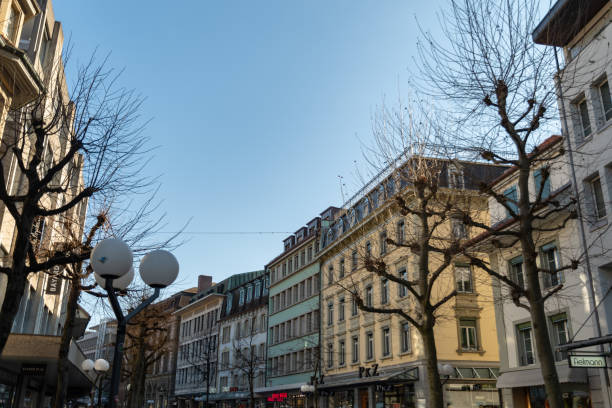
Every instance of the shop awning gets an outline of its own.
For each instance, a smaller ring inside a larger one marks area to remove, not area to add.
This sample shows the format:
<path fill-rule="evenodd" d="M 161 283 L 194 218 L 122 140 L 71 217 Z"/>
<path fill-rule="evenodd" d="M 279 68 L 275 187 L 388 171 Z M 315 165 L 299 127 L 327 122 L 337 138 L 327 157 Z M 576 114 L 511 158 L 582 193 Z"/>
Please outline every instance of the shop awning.
<path fill-rule="evenodd" d="M 276 392 L 283 391 L 292 391 L 297 390 L 298 392 L 301 388 L 301 386 L 307 384 L 304 382 L 299 382 L 301 383 L 285 384 L 277 385 L 265 387 L 258 387 L 253 390 L 257 394 L 263 394 Z"/>
<path fill-rule="evenodd" d="M 504 373 L 499 376 L 496 384 L 497 388 L 510 388 L 525 387 L 539 385 L 543 385 L 544 383 L 540 368 L 539 367 L 530 369 L 513 371 Z M 587 383 L 587 371 L 583 368 L 573 368 L 566 365 L 557 365 L 557 371 L 560 383 Z"/>
<path fill-rule="evenodd" d="M 383 382 L 386 383 L 413 381 L 418 381 L 419 378 L 418 367 L 411 367 L 401 371 L 378 376 L 354 379 L 356 378 L 349 378 L 345 380 L 329 381 L 326 383 L 318 386 L 319 389 L 329 389 L 350 386 L 371 385 Z"/>

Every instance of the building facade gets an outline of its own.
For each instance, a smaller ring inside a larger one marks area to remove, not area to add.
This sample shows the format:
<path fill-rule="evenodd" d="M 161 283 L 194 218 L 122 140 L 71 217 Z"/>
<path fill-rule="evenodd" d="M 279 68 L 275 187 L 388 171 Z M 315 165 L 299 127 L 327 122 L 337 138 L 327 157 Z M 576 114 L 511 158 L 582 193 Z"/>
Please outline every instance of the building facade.
<path fill-rule="evenodd" d="M 263 270 L 258 272 L 257 277 L 228 292 L 221 309 L 219 325 L 218 370 L 218 392 L 215 398 L 218 406 L 225 408 L 249 406 L 249 400 L 254 392 L 255 388 L 263 387 L 265 382 L 268 297 L 267 277 Z M 256 406 L 262 405 L 260 400 L 257 396 Z"/>
<path fill-rule="evenodd" d="M 256 271 L 242 273 L 233 275 L 219 283 L 213 283 L 210 276 L 200 275 L 198 281 L 198 293 L 193 296 L 188 304 L 173 313 L 179 321 L 174 397 L 178 406 L 182 408 L 191 408 L 214 404 L 218 390 L 217 382 L 218 372 L 219 319 L 226 294 L 238 287 L 256 278 L 262 272 Z"/>
<path fill-rule="evenodd" d="M 166 336 L 163 352 L 156 360 L 146 377 L 145 384 L 145 399 L 146 407 L 151 408 L 167 408 L 175 405 L 176 401 L 174 396 L 175 378 L 177 363 L 176 359 L 178 347 L 180 324 L 178 316 L 172 313 L 187 305 L 196 292 L 196 288 L 182 291 L 174 294 L 168 298 L 156 303 L 157 306 L 161 312 L 160 315 L 167 316 L 165 320 L 164 325 L 167 331 L 159 336 Z"/>
<path fill-rule="evenodd" d="M 495 302 L 497 331 L 500 344 L 501 375 L 496 386 L 501 389 L 504 407 L 520 407 L 545 406 L 545 393 L 542 376 L 538 360 L 530 313 L 517 305 L 508 286 L 495 280 L 493 285 Z M 555 347 L 568 342 L 571 338 L 580 339 L 594 337 L 594 327 L 590 324 L 583 325 L 590 312 L 588 307 L 573 307 L 578 299 L 584 299 L 587 278 L 584 268 L 564 270 L 550 275 L 541 274 L 540 285 L 545 294 L 553 293 L 545 304 L 551 344 Z M 541 222 L 550 231 L 534 233 L 535 244 L 538 249 L 538 265 L 543 269 L 554 271 L 570 265 L 573 260 L 578 259 L 580 248 L 578 221 L 574 220 L 566 221 L 573 209 L 569 207 L 564 211 L 553 212 Z M 533 169 L 530 177 L 532 200 L 536 200 L 535 194 L 540 188 L 540 175 L 543 168 L 550 169 L 550 176 L 542 187 L 542 199 L 546 201 L 550 197 L 565 205 L 571 197 L 570 168 L 561 153 L 564 141 L 560 136 L 553 136 L 539 146 L 538 167 Z M 567 353 L 555 352 L 556 368 L 564 393 L 564 399 L 569 406 L 587 406 L 590 399 L 587 369 L 569 367 Z M 489 235 L 478 244 L 487 250 L 491 265 L 497 271 L 525 288 L 526 282 L 520 245 L 503 245 L 500 249 Z M 490 198 L 490 209 L 491 225 L 504 229 L 515 227 L 506 209 L 494 200 Z M 503 194 L 509 194 L 517 189 L 518 172 L 511 170 L 493 183 L 494 190 Z M 542 209 L 541 215 L 548 211 L 547 206 Z M 501 240 L 509 242 L 513 239 L 509 237 Z M 562 289 L 557 295 L 552 291 Z"/>
<path fill-rule="evenodd" d="M 0 132 L 4 152 L 11 140 L 24 138 L 26 147 L 28 143 L 19 126 L 23 106 L 47 92 L 41 102 L 43 116 L 53 111 L 53 102 L 60 97 L 69 102 L 66 80 L 61 62 L 64 38 L 61 23 L 55 20 L 52 1 L 0 0 Z M 26 407 L 48 405 L 55 392 L 56 377 L 60 338 L 65 323 L 69 286 L 69 281 L 60 277 L 65 272 L 57 267 L 52 274 L 43 272 L 30 274 L 6 345 L 0 357 L 0 405 Z M 66 241 L 65 220 L 71 221 L 72 236 L 82 236 L 87 202 L 62 215 L 64 220 L 60 220 L 58 216 L 41 217 L 35 221 L 31 241 L 35 251 L 50 250 Z M 88 392 L 93 378 L 81 370 L 81 362 L 86 358 L 76 344 L 71 342 L 69 357 L 70 358 L 68 399 Z M 6 265 L 14 249 L 16 231 L 14 219 L 4 205 L 0 205 L 0 262 Z M 14 155 L 3 155 L 2 163 L 7 189 L 11 194 L 26 190 L 27 183 Z M 71 180 L 69 188 L 63 193 L 45 195 L 40 201 L 46 208 L 53 209 L 70 200 L 83 183 L 82 174 L 75 171 L 76 177 L 68 177 L 69 165 L 58 177 Z M 43 160 L 46 165 L 52 163 L 66 147 L 67 139 L 58 126 L 48 138 Z M 81 331 L 72 333 L 74 338 L 80 337 L 90 317 L 80 308 L 77 312 L 77 325 Z M 4 302 L 7 279 L 6 275 L 0 274 L 0 304 Z M 27 375 L 35 365 L 37 375 Z M 80 168 L 79 157 L 71 164 Z"/>
<path fill-rule="evenodd" d="M 532 172 L 532 187 L 536 188 L 539 169 L 544 166 L 552 168 L 549 185 L 544 187 L 547 194 L 560 196 L 557 201 L 577 196 L 582 216 L 553 232 L 537 234 L 540 267 L 553 270 L 565 268 L 573 262 L 579 261 L 577 269 L 566 269 L 540 281 L 543 290 L 550 291 L 562 284 L 562 290 L 545 304 L 551 343 L 555 348 L 564 344 L 605 337 L 612 333 L 612 297 L 609 293 L 612 282 L 611 233 L 607 225 L 612 195 L 612 152 L 608 146 L 612 133 L 612 102 L 609 80 L 612 76 L 612 58 L 609 45 L 612 34 L 612 6 L 609 1 L 597 0 L 586 2 L 558 0 L 532 33 L 535 43 L 561 48 L 564 60 L 556 78 L 558 105 L 564 137 L 549 138 L 542 150 L 544 158 Z M 505 407 L 527 407 L 545 403 L 545 393 L 539 367 L 529 314 L 508 301 L 499 285 L 496 290 L 496 309 L 502 374 L 497 383 L 502 392 Z M 557 372 L 564 392 L 563 399 L 572 406 L 611 407 L 610 370 L 606 368 L 578 368 L 569 366 L 568 356 L 572 354 L 602 355 L 610 351 L 609 344 L 564 351 L 555 350 Z M 522 260 L 513 248 L 495 253 L 491 259 L 498 269 L 517 280 L 522 279 Z M 516 185 L 516 175 L 510 174 L 495 185 L 497 191 L 506 191 Z M 495 203 L 491 203 L 491 223 L 499 222 L 504 213 Z M 561 213 L 545 221 L 552 225 L 567 214 Z M 559 159 L 551 159 L 562 151 Z"/>
<path fill-rule="evenodd" d="M 377 259 L 386 264 L 386 272 L 406 281 L 418 282 L 418 257 L 409 245 L 420 232 L 416 216 L 401 213 L 396 201 L 399 196 L 409 203 L 413 189 L 402 168 L 384 172 L 387 176 L 373 180 L 341 210 L 334 214 L 332 224 L 321 233 L 321 341 L 324 381 L 318 388 L 323 397 L 322 405 L 328 408 L 418 407 L 427 405 L 428 396 L 427 373 L 423 343 L 417 330 L 406 320 L 395 313 L 371 313 L 360 310 L 354 294 L 358 294 L 366 306 L 387 310 L 402 310 L 417 316 L 413 309 L 416 299 L 406 287 L 366 269 L 364 260 Z M 442 270 L 433 289 L 432 305 L 456 289 L 457 294 L 439 310 L 434 329 L 439 365 L 448 365 L 452 371 L 444 380 L 444 398 L 447 405 L 456 407 L 485 406 L 500 406 L 495 384 L 499 363 L 490 278 L 484 272 L 472 269 L 465 260 L 458 259 Z M 469 202 L 473 217 L 486 217 L 487 201 L 476 192 L 480 180 L 493 180 L 504 168 L 474 163 L 426 159 L 440 168 L 437 183 L 447 196 L 467 198 L 456 202 Z M 449 239 L 466 240 L 476 233 L 448 219 L 435 230 L 441 242 Z M 442 262 L 430 253 L 429 268 L 431 274 Z"/>
<path fill-rule="evenodd" d="M 266 387 L 256 389 L 265 399 L 294 407 L 307 408 L 314 406 L 313 396 L 304 393 L 303 386 L 312 384 L 313 378 L 320 374 L 319 355 L 319 312 L 320 270 L 318 261 L 319 245 L 318 239 L 321 226 L 321 218 L 317 217 L 284 240 L 284 251 L 265 266 L 270 278 Z"/>

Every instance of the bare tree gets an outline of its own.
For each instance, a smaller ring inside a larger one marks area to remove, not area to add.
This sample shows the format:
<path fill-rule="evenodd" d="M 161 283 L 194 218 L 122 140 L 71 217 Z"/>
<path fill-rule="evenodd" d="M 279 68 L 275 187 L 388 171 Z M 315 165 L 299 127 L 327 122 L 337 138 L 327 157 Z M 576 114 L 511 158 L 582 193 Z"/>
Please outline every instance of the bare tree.
<path fill-rule="evenodd" d="M 555 73 L 554 54 L 551 48 L 535 46 L 530 35 L 538 22 L 540 2 L 532 0 L 449 0 L 449 7 L 440 13 L 442 36 L 441 40 L 422 29 L 418 49 L 416 86 L 421 93 L 437 102 L 435 123 L 445 123 L 439 130 L 445 146 L 453 145 L 455 152 L 479 152 L 482 159 L 495 163 L 513 166 L 518 179 L 518 193 L 513 197 L 499 192 L 490 184 L 482 183 L 482 192 L 505 209 L 510 216 L 505 228 L 475 219 L 466 212 L 461 213 L 465 224 L 485 231 L 500 248 L 517 248 L 522 255 L 525 278 L 524 287 L 493 268 L 489 263 L 465 253 L 472 263 L 490 274 L 508 288 L 516 304 L 528 310 L 531 316 L 538 358 L 551 408 L 562 408 L 562 395 L 547 327 L 545 303 L 554 293 L 543 291 L 539 277 L 557 273 L 537 264 L 538 255 L 537 236 L 542 233 L 562 230 L 575 215 L 573 199 L 562 200 L 542 193 L 551 175 L 545 161 L 562 160 L 563 150 L 543 158 L 538 147 L 558 126 L 555 105 L 556 98 L 553 77 Z M 532 169 L 542 166 L 540 186 L 535 191 L 529 182 Z M 553 217 L 557 220 L 549 226 L 543 223 Z M 578 263 L 574 260 L 566 268 L 575 269 Z M 553 292 L 559 292 L 564 285 L 559 285 Z M 563 72 L 568 77 L 572 72 Z"/>
<path fill-rule="evenodd" d="M 166 325 L 167 320 L 170 316 L 170 311 L 164 307 L 164 302 L 162 301 L 146 308 L 128 323 L 127 340 L 124 357 L 125 363 L 122 367 L 122 376 L 128 379 L 131 386 L 128 399 L 128 407 L 142 407 L 144 403 L 145 391 L 145 380 L 152 368 L 166 353 L 170 347 L 169 340 L 170 334 Z M 143 291 L 137 291 L 141 295 L 132 298 L 137 301 L 133 304 L 139 303 L 146 298 Z"/>
<path fill-rule="evenodd" d="M 142 99 L 133 92 L 117 85 L 118 73 L 107 67 L 106 60 L 98 61 L 94 55 L 86 64 L 78 69 L 74 80 L 70 87 L 66 84 L 63 62 L 57 62 L 51 70 L 47 91 L 31 102 L 17 110 L 10 111 L 5 132 L 0 143 L 0 180 L 0 201 L 5 209 L 4 225 L 9 219 L 15 228 L 11 251 L 0 270 L 7 278 L 6 294 L 0 310 L 0 351 L 4 348 L 20 303 L 29 274 L 64 266 L 77 265 L 89 257 L 93 242 L 86 246 L 81 238 L 73 241 L 62 239 L 69 235 L 80 237 L 83 233 L 88 202 L 125 202 L 124 197 L 146 191 L 151 185 L 151 180 L 140 176 L 147 152 L 145 145 L 148 139 L 142 135 L 142 124 L 139 115 Z M 57 229 L 71 228 L 70 234 L 55 233 Z"/>
<path fill-rule="evenodd" d="M 229 363 L 223 365 L 220 369 L 228 370 L 246 381 L 247 389 L 249 397 L 249 408 L 255 408 L 255 392 L 256 380 L 264 377 L 266 368 L 265 351 L 261 348 L 258 349 L 259 344 L 255 344 L 259 332 L 255 325 L 255 319 L 252 318 L 249 331 L 239 339 L 233 340 L 232 347 L 233 360 Z"/>
<path fill-rule="evenodd" d="M 401 101 L 397 107 L 390 108 L 383 104 L 375 116 L 373 122 L 374 143 L 365 147 L 364 157 L 377 177 L 373 179 L 376 183 L 366 185 L 365 199 L 376 215 L 363 229 L 374 228 L 381 239 L 377 253 L 371 248 L 358 246 L 351 247 L 358 258 L 351 262 L 361 262 L 369 273 L 381 277 L 384 282 L 393 282 L 399 285 L 400 294 L 394 299 L 387 293 L 381 303 L 374 305 L 372 289 L 360 287 L 351 274 L 348 278 L 334 277 L 336 284 L 349 292 L 359 309 L 369 313 L 395 315 L 406 321 L 417 330 L 422 340 L 428 387 L 428 407 L 444 407 L 443 388 L 439 371 L 435 335 L 437 323 L 454 316 L 451 303 L 457 294 L 452 268 L 457 261 L 469 262 L 465 243 L 483 231 L 480 225 L 469 227 L 463 223 L 463 214 L 468 214 L 475 220 L 483 221 L 482 216 L 487 207 L 487 200 L 478 192 L 477 185 L 464 183 L 463 176 L 454 178 L 455 172 L 467 171 L 482 180 L 491 180 L 508 167 L 483 165 L 449 158 L 438 128 L 424 114 L 424 110 L 415 109 L 411 103 L 404 105 Z M 411 258 L 413 273 L 398 274 L 394 267 L 397 257 L 389 258 L 387 247 L 399 249 L 401 255 Z M 391 222 L 399 215 L 403 217 L 401 223 Z M 482 258 L 482 254 L 469 253 L 474 259 Z"/>

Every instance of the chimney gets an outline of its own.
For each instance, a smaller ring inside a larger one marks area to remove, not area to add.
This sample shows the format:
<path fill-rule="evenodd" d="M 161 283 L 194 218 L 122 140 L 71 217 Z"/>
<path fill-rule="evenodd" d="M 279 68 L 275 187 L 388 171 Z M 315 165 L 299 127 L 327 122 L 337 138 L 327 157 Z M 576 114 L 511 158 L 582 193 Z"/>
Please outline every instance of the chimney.
<path fill-rule="evenodd" d="M 206 290 L 212 286 L 212 276 L 204 275 L 199 275 L 198 278 L 198 293 Z"/>

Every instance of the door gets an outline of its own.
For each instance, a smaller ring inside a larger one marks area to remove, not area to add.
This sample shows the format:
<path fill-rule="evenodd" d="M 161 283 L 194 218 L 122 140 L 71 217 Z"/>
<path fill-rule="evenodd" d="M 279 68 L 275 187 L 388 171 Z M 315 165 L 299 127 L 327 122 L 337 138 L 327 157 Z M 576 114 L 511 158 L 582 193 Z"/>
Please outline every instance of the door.
<path fill-rule="evenodd" d="M 368 406 L 368 390 L 366 389 L 360 389 L 359 392 L 359 408 L 372 408 Z"/>

